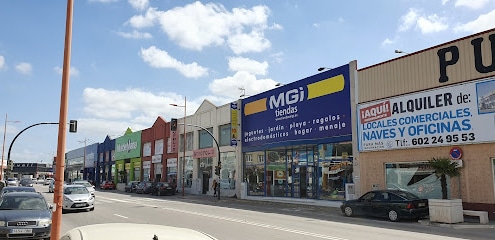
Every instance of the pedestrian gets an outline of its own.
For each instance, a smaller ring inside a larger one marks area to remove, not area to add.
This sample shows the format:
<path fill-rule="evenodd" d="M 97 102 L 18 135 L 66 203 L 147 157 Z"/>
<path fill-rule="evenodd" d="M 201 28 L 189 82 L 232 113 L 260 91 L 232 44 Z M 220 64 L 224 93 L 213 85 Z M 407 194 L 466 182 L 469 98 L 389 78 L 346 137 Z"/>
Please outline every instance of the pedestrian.
<path fill-rule="evenodd" d="M 217 195 L 217 185 L 218 185 L 216 180 L 213 180 L 212 187 L 212 188 L 214 191 L 214 197 L 218 196 Z"/>

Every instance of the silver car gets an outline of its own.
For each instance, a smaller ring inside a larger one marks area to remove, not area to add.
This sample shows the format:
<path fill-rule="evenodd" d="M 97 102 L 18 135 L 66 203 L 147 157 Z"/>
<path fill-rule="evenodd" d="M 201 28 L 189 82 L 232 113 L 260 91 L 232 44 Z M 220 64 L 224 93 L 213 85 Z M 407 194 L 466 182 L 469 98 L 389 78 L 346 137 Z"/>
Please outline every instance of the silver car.
<path fill-rule="evenodd" d="M 73 185 L 82 185 L 86 187 L 90 193 L 94 195 L 95 193 L 95 188 L 92 184 L 87 181 L 81 180 L 76 181 L 72 182 Z"/>
<path fill-rule="evenodd" d="M 95 196 L 89 192 L 85 186 L 81 185 L 64 185 L 63 198 L 62 213 L 66 212 L 69 210 L 80 210 L 93 211 L 95 202 Z"/>

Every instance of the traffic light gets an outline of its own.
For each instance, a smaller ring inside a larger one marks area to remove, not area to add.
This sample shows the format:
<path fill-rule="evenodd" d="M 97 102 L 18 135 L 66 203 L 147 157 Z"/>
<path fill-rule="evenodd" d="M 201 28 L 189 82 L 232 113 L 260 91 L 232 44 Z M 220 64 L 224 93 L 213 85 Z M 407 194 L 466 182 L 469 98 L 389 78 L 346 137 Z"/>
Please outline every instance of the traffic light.
<path fill-rule="evenodd" d="M 215 175 L 220 176 L 220 169 L 222 169 L 218 166 L 215 166 Z"/>
<path fill-rule="evenodd" d="M 12 160 L 8 160 L 7 164 L 7 168 L 9 172 L 13 171 L 13 167 L 14 165 Z"/>
<path fill-rule="evenodd" d="M 177 120 L 176 118 L 172 118 L 171 121 L 170 130 L 173 132 L 177 131 Z"/>
<path fill-rule="evenodd" d="M 77 131 L 77 120 L 70 120 L 69 125 L 69 132 L 76 133 Z"/>

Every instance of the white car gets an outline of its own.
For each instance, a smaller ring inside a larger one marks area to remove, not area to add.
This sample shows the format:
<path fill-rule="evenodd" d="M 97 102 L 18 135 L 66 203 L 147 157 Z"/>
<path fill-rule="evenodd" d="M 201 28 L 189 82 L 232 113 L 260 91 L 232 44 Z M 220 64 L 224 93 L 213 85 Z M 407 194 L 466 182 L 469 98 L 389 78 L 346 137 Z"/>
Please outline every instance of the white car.
<path fill-rule="evenodd" d="M 19 182 L 17 178 L 8 178 L 7 181 L 7 185 L 10 186 L 19 186 Z"/>
<path fill-rule="evenodd" d="M 125 240 L 148 239 L 164 239 L 185 240 L 189 240 L 193 239 L 198 240 L 216 240 L 218 239 L 206 233 L 191 229 L 159 225 L 147 224 L 123 223 L 107 223 L 103 224 L 97 224 L 78 227 L 70 230 L 61 237 L 60 240 L 101 240 L 114 239 Z"/>
<path fill-rule="evenodd" d="M 95 187 L 90 183 L 87 181 L 80 180 L 72 182 L 72 185 L 82 185 L 86 187 L 90 193 L 94 195 L 95 193 Z"/>
<path fill-rule="evenodd" d="M 69 210 L 80 210 L 93 211 L 95 206 L 95 196 L 89 192 L 85 186 L 81 185 L 65 185 L 63 192 L 63 199 L 62 212 L 66 212 Z"/>

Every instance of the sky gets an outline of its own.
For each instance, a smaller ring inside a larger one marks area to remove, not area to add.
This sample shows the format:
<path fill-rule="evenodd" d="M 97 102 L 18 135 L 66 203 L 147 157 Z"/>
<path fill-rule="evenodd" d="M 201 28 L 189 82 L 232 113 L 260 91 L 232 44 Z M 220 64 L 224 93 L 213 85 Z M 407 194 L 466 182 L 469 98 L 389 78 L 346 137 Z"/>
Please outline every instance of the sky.
<path fill-rule="evenodd" d="M 72 119 L 78 121 L 78 133 L 67 132 L 65 150 L 69 151 L 103 141 L 107 135 L 113 138 L 121 137 L 128 127 L 135 131 L 150 128 L 160 115 L 166 120 L 183 117 L 185 108 L 169 104 L 186 105 L 187 115 L 192 115 L 205 99 L 219 107 L 239 99 L 241 94 L 253 95 L 275 88 L 278 83 L 287 84 L 316 74 L 319 67 L 334 68 L 356 60 L 359 69 L 402 56 L 394 52 L 397 48 L 407 54 L 418 51 L 495 27 L 495 0 L 356 0 L 342 1 L 320 0 L 245 0 L 199 1 L 177 0 L 74 0 L 67 122 Z M 60 114 L 67 0 L 0 0 L 0 121 L 4 126 L 0 131 L 4 137 L 4 160 L 15 135 L 33 124 L 59 121 Z M 12 145 L 10 158 L 16 162 L 51 162 L 57 151 L 58 125 L 46 124 L 30 128 L 21 134 Z"/>

